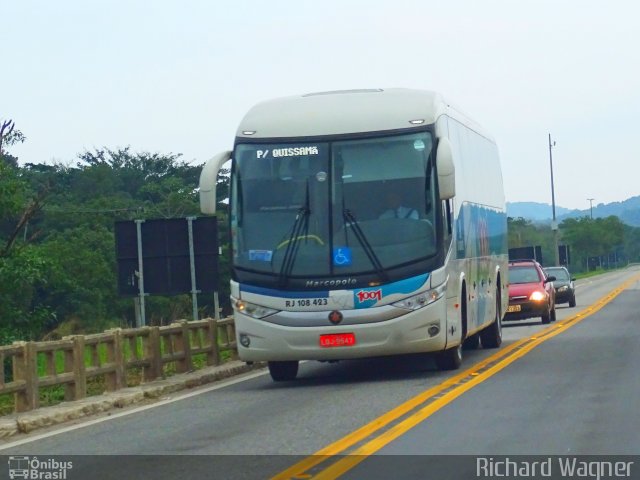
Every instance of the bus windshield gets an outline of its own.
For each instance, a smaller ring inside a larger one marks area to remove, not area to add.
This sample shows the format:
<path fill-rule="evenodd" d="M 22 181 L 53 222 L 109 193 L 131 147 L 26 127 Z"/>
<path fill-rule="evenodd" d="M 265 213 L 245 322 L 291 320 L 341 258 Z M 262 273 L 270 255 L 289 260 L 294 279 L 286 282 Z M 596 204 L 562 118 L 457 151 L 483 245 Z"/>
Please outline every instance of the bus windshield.
<path fill-rule="evenodd" d="M 343 141 L 281 144 L 238 144 L 235 149 L 232 175 L 231 218 L 233 260 L 234 268 L 280 276 L 312 276 L 353 275 L 377 272 L 382 276 L 388 269 L 432 256 L 436 253 L 435 213 L 436 197 L 432 157 L 432 137 L 428 131 L 401 135 Z"/>

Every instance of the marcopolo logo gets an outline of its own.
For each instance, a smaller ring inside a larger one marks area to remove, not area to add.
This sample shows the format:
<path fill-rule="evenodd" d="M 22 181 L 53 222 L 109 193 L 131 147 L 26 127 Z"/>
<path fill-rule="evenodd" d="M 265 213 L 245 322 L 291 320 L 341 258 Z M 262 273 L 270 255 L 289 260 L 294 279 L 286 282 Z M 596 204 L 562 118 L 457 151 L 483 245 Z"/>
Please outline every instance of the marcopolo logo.
<path fill-rule="evenodd" d="M 382 294 L 381 289 L 377 289 L 379 290 L 367 291 L 362 290 L 358 292 L 357 293 L 358 301 L 361 303 L 369 300 L 373 300 L 380 301 L 382 297 Z"/>
<path fill-rule="evenodd" d="M 67 480 L 67 471 L 72 469 L 72 461 L 60 461 L 52 458 L 40 459 L 38 457 L 20 456 L 10 456 L 8 460 L 9 478 L 14 479 L 20 478 L 24 479 L 43 480 Z"/>
<path fill-rule="evenodd" d="M 305 283 L 305 287 L 334 287 L 349 286 L 354 285 L 358 282 L 353 278 L 341 278 L 343 279 L 317 280 L 307 280 Z"/>

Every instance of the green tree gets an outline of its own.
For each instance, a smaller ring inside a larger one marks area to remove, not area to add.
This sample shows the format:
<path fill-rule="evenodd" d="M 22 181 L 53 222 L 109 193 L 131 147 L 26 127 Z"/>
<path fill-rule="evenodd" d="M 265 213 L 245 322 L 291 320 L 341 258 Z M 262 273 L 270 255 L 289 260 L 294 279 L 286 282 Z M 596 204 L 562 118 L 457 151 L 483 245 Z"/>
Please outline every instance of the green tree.
<path fill-rule="evenodd" d="M 119 150 L 101 149 L 80 154 L 76 164 L 54 165 L 0 163 L 0 246 L 5 252 L 0 265 L 0 322 L 1 339 L 37 338 L 55 328 L 64 331 L 70 323 L 86 332 L 101 330 L 107 325 L 133 324 L 133 303 L 130 298 L 121 298 L 117 295 L 114 235 L 114 221 L 121 220 L 181 217 L 199 215 L 197 189 L 202 166 L 183 163 L 178 154 L 136 153 L 125 147 Z M 151 323 L 165 323 L 191 316 L 191 300 L 189 294 L 171 297 L 149 296 L 147 304 L 147 320 Z M 228 309 L 229 260 L 228 255 L 228 218 L 225 207 L 221 206 L 218 224 L 223 253 L 220 262 L 220 303 Z M 203 314 L 213 315 L 213 296 L 200 294 L 199 303 Z M 222 199 L 227 197 L 229 173 L 221 172 L 218 191 Z"/>
<path fill-rule="evenodd" d="M 571 254 L 573 258 L 573 263 L 578 265 L 583 269 L 588 269 L 588 259 L 592 257 L 600 257 L 615 252 L 617 248 L 625 245 L 625 226 L 618 217 L 612 216 L 593 219 L 586 217 L 565 219 L 560 225 L 564 241 L 571 246 Z"/>
<path fill-rule="evenodd" d="M 0 256 L 0 346 L 16 340 L 36 339 L 41 335 L 46 324 L 52 317 L 52 311 L 47 305 L 39 302 L 39 295 L 48 288 L 48 280 L 45 274 L 48 260 L 36 246 L 28 246 L 23 248 L 15 249 L 10 256 Z"/>
<path fill-rule="evenodd" d="M 5 221 L 18 215 L 26 202 L 28 189 L 26 182 L 19 177 L 19 170 L 14 167 L 0 161 L 0 221 Z M 7 235 L 7 229 L 3 233 Z"/>
<path fill-rule="evenodd" d="M 6 150 L 6 146 L 24 141 L 24 135 L 14 128 L 13 121 L 0 122 L 0 344 L 4 344 L 16 339 L 35 338 L 40 334 L 46 323 L 51 317 L 51 312 L 48 306 L 38 301 L 39 294 L 46 288 L 47 280 L 45 273 L 47 259 L 36 245 L 27 245 L 20 241 L 20 234 L 32 218 L 40 211 L 45 195 L 33 192 L 28 181 L 24 179 L 16 158 L 11 156 Z"/>
<path fill-rule="evenodd" d="M 553 246 L 553 240 L 552 233 L 548 225 L 537 225 L 526 219 L 522 218 L 515 218 L 508 217 L 508 244 L 509 248 L 523 247 L 528 246 L 541 246 L 543 259 L 554 259 Z"/>
<path fill-rule="evenodd" d="M 640 228 L 625 225 L 624 239 L 624 243 L 622 252 L 623 260 L 630 262 L 640 262 Z"/>
<path fill-rule="evenodd" d="M 116 289 L 116 271 L 113 232 L 102 226 L 84 225 L 52 234 L 39 246 L 45 257 L 51 259 L 48 263 L 45 272 L 47 280 L 47 288 L 40 298 L 42 304 L 50 305 L 54 312 L 56 321 L 47 324 L 48 328 L 54 328 L 62 321 L 78 317 L 88 325 L 103 325 L 107 319 L 114 315 L 118 299 Z"/>
<path fill-rule="evenodd" d="M 11 120 L 0 120 L 0 163 L 4 163 L 16 167 L 18 166 L 18 159 L 5 151 L 5 147 L 19 143 L 23 143 L 26 138 L 19 130 L 15 129 L 15 123 Z"/>

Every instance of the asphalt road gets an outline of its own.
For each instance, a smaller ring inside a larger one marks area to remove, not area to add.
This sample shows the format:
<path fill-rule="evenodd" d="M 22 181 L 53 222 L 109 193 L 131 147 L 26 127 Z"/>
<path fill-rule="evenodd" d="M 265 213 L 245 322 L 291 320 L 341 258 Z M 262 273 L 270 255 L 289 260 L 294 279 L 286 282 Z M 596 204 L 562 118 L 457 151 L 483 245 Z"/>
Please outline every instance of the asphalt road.
<path fill-rule="evenodd" d="M 56 459 L 71 455 L 76 463 L 66 478 L 168 478 L 269 478 L 301 462 L 300 466 L 286 472 L 282 478 L 307 478 L 318 473 L 329 478 L 398 478 L 398 459 L 440 454 L 493 455 L 576 455 L 583 454 L 640 455 L 640 416 L 637 412 L 640 384 L 637 368 L 640 363 L 640 281 L 636 281 L 592 314 L 589 308 L 621 284 L 640 273 L 636 268 L 578 281 L 577 308 L 559 306 L 552 332 L 538 321 L 505 322 L 503 347 L 498 350 L 466 351 L 462 369 L 456 372 L 439 372 L 429 355 L 341 362 L 336 364 L 304 362 L 297 381 L 276 385 L 265 372 L 254 373 L 169 399 L 161 404 L 127 410 L 119 414 L 97 418 L 92 423 L 63 428 L 0 444 L 0 455 L 22 455 Z M 411 478 L 425 467 L 414 461 L 401 460 L 399 464 L 416 466 Z M 345 465 L 344 453 L 359 453 L 358 461 Z M 360 429 L 361 436 L 347 437 Z M 385 456 L 396 461 L 379 462 Z M 311 457 L 315 453 L 328 455 Z"/>

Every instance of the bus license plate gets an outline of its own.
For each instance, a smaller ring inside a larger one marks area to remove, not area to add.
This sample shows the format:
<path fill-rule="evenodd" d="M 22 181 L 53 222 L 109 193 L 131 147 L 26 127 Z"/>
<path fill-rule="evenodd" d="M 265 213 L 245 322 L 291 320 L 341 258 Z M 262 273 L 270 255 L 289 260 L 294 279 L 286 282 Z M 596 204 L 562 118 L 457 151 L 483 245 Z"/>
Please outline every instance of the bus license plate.
<path fill-rule="evenodd" d="M 521 305 L 509 305 L 507 309 L 507 313 L 513 312 L 517 312 L 521 311 Z"/>
<path fill-rule="evenodd" d="M 356 342 L 354 333 L 342 333 L 340 334 L 330 334 L 320 335 L 320 347 L 340 347 L 353 346 Z"/>

